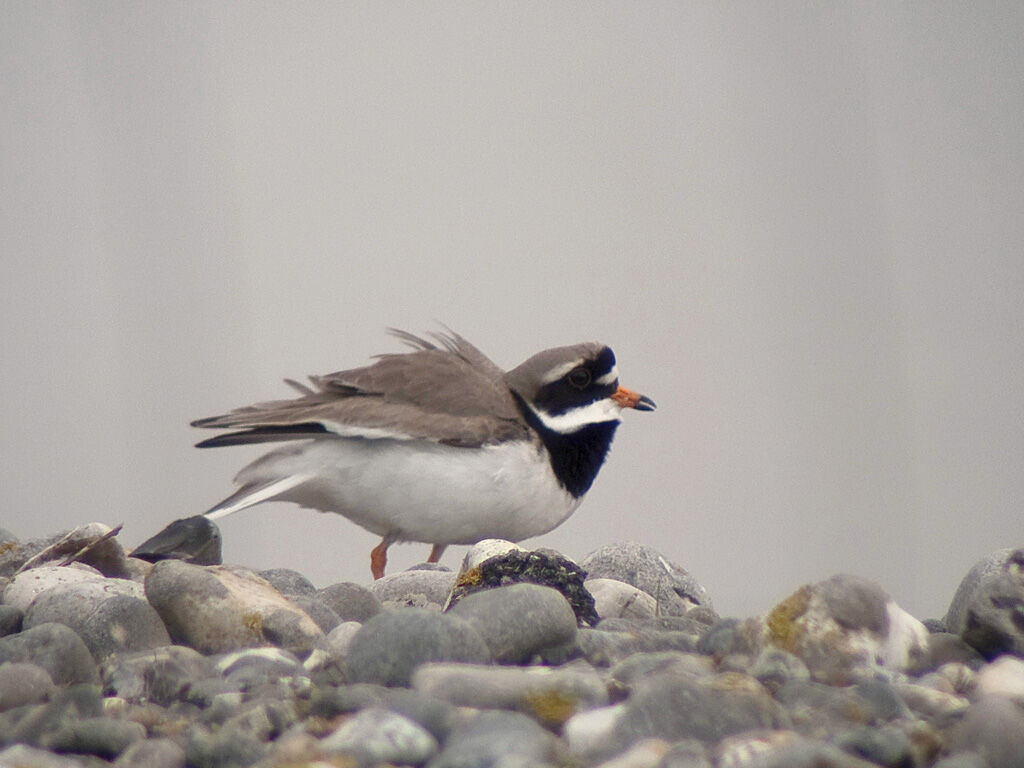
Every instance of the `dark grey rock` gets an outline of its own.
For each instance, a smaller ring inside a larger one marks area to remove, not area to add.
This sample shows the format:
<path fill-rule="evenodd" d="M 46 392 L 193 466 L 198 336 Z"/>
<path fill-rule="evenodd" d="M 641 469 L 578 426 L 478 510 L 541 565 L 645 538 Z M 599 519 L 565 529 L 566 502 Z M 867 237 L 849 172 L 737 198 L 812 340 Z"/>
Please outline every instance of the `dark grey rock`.
<path fill-rule="evenodd" d="M 860 701 L 860 710 L 864 719 L 870 724 L 886 723 L 901 718 L 908 717 L 911 713 L 892 683 L 883 679 L 864 679 L 853 685 L 850 691 Z"/>
<path fill-rule="evenodd" d="M 23 623 L 24 611 L 13 605 L 0 604 L 0 637 L 4 637 L 22 631 Z"/>
<path fill-rule="evenodd" d="M 374 581 L 370 587 L 371 591 L 381 604 L 393 607 L 414 607 L 418 608 L 433 607 L 439 610 L 446 602 L 455 580 L 455 574 L 444 571 L 434 571 L 418 570 L 416 571 L 404 571 L 388 575 Z"/>
<path fill-rule="evenodd" d="M 108 695 L 114 695 L 136 703 L 151 702 L 165 706 L 183 698 L 191 685 L 214 674 L 213 662 L 187 646 L 167 646 L 146 651 L 114 655 L 105 660 L 101 668 L 103 688 Z"/>
<path fill-rule="evenodd" d="M 906 734 L 898 728 L 888 726 L 877 728 L 860 727 L 838 735 L 835 739 L 835 744 L 845 752 L 864 759 L 872 763 L 890 768 L 914 768 L 915 759 L 910 741 Z"/>
<path fill-rule="evenodd" d="M 57 686 L 85 682 L 94 682 L 98 680 L 97 666 L 86 644 L 73 630 L 61 624 L 46 623 L 0 639 L 0 662 L 27 662 L 43 668 Z"/>
<path fill-rule="evenodd" d="M 983 697 L 970 708 L 954 732 L 951 746 L 953 751 L 962 751 L 975 753 L 983 757 L 990 766 L 1001 768 L 1024 768 L 1024 710 L 1010 698 L 992 695 Z"/>
<path fill-rule="evenodd" d="M 317 591 L 316 597 L 334 612 L 339 618 L 341 622 L 352 621 L 362 623 L 381 612 L 382 608 L 381 603 L 374 593 L 364 586 L 349 582 L 340 582 L 323 588 Z"/>
<path fill-rule="evenodd" d="M 174 521 L 157 534 L 143 542 L 131 552 L 131 556 L 154 563 L 169 559 L 180 560 L 197 565 L 218 565 L 222 562 L 221 547 L 222 539 L 218 526 L 202 514 Z"/>
<path fill-rule="evenodd" d="M 383 708 L 372 707 L 363 710 L 348 720 L 320 742 L 320 749 L 330 755 L 350 755 L 362 763 L 385 763 L 401 765 L 421 765 L 438 753 L 439 745 L 434 736 L 413 720 Z"/>
<path fill-rule="evenodd" d="M 312 597 L 317 591 L 315 586 L 304 576 L 295 570 L 284 568 L 258 570 L 258 575 L 265 579 L 276 589 L 283 594 L 290 597 L 297 596 Z"/>
<path fill-rule="evenodd" d="M 134 722 L 102 717 L 94 717 L 73 721 L 65 724 L 45 739 L 44 744 L 53 751 L 92 754 L 108 760 L 115 758 L 126 750 L 132 743 L 143 740 L 146 734 L 143 726 Z"/>
<path fill-rule="evenodd" d="M 1018 656 L 1024 655 L 1024 548 L 997 552 L 975 565 L 962 582 L 952 602 L 946 617 L 946 623 L 951 633 L 958 635 L 987 659 L 991 660 L 1003 653 L 1011 653 Z"/>
<path fill-rule="evenodd" d="M 194 727 L 189 731 L 185 746 L 185 759 L 188 766 L 196 768 L 241 768 L 252 765 L 265 754 L 265 747 L 259 739 L 248 733 L 223 729 L 213 733 L 199 727 Z"/>
<path fill-rule="evenodd" d="M 517 713 L 497 711 L 481 713 L 467 723 L 454 729 L 438 755 L 427 764 L 427 768 L 515 768 L 535 767 L 557 764 L 558 748 L 555 737 L 527 716 Z"/>
<path fill-rule="evenodd" d="M 114 763 L 115 768 L 185 768 L 185 753 L 182 747 L 169 738 L 153 738 L 132 743 Z"/>
<path fill-rule="evenodd" d="M 478 592 L 519 583 L 533 584 L 552 588 L 561 594 L 574 612 L 579 626 L 595 626 L 599 620 L 593 597 L 585 586 L 586 573 L 577 564 L 552 550 L 542 549 L 527 551 L 509 542 L 504 542 L 508 547 L 502 547 L 498 553 L 472 565 L 476 558 L 483 555 L 486 543 L 478 545 L 469 553 L 453 587 L 449 604 L 453 606 L 466 597 Z M 495 540 L 490 540 L 490 544 L 502 544 Z"/>
<path fill-rule="evenodd" d="M 353 638 L 343 668 L 348 679 L 353 682 L 368 682 L 391 686 L 407 686 L 413 671 L 419 664 L 430 661 L 457 661 L 473 663 L 486 663 L 492 660 L 487 645 L 473 626 L 458 617 L 440 614 L 426 609 L 411 608 L 382 613 L 367 621 Z"/>
<path fill-rule="evenodd" d="M 298 716 L 293 705 L 289 701 L 266 700 L 245 701 L 241 706 L 233 705 L 228 708 L 230 715 L 221 722 L 221 730 L 230 733 L 247 734 L 262 742 L 268 742 L 276 739 L 297 722 Z"/>
<path fill-rule="evenodd" d="M 45 669 L 30 663 L 8 662 L 0 665 L 0 712 L 26 705 L 35 704 L 45 701 L 54 690 L 53 681 Z"/>
<path fill-rule="evenodd" d="M 531 656 L 545 648 L 574 642 L 577 631 L 576 616 L 564 597 L 554 589 L 530 583 L 520 583 L 473 593 L 462 599 L 449 611 L 450 615 L 461 618 L 474 627 L 487 644 L 493 658 L 500 663 L 519 663 L 529 660 Z"/>
<path fill-rule="evenodd" d="M 714 623 L 701 635 L 696 645 L 696 650 L 720 660 L 732 654 L 742 654 L 756 656 L 758 650 L 749 637 L 744 631 L 740 621 L 733 618 L 724 618 Z"/>
<path fill-rule="evenodd" d="M 705 589 L 682 567 L 670 561 L 655 550 L 640 544 L 631 542 L 606 545 L 584 557 L 580 564 L 590 579 L 609 578 L 630 584 L 652 596 L 658 602 L 658 615 L 684 615 L 695 606 L 713 607 Z"/>

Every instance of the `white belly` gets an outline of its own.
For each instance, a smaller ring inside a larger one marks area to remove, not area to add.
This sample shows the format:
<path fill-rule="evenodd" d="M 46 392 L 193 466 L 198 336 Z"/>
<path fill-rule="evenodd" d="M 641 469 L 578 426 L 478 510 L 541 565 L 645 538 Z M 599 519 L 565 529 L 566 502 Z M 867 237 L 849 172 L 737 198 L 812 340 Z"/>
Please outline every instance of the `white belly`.
<path fill-rule="evenodd" d="M 485 538 L 501 538 L 517 541 L 547 532 L 567 519 L 581 503 L 557 483 L 545 451 L 537 445 L 515 442 L 480 448 L 456 448 L 423 441 L 344 439 L 316 440 L 275 451 L 244 468 L 235 481 L 242 483 L 260 483 L 295 475 L 306 475 L 310 479 L 276 497 L 319 510 L 339 513 L 372 533 L 404 540 L 441 544 L 471 544 Z"/>

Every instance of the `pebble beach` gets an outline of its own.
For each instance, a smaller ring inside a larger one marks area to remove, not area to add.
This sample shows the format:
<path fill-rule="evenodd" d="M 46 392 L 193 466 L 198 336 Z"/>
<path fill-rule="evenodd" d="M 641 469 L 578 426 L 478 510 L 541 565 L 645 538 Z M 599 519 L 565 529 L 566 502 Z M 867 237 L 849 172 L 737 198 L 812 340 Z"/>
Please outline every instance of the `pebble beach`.
<path fill-rule="evenodd" d="M 619 768 L 870 768 L 1000 768 L 1024 765 L 1024 548 L 994 551 L 965 574 L 943 617 L 914 617 L 900 607 L 879 583 L 844 574 L 801 586 L 754 617 L 719 616 L 707 590 L 684 568 L 643 543 L 611 543 L 573 562 L 561 553 L 490 540 L 471 547 L 458 571 L 426 564 L 367 583 L 342 582 L 318 588 L 292 570 L 257 571 L 219 561 L 219 544 L 135 557 L 126 552 L 109 526 L 94 522 L 38 541 L 0 529 L 0 768 L 120 767 L 171 768 L 418 766 L 437 768 L 556 766 Z"/>

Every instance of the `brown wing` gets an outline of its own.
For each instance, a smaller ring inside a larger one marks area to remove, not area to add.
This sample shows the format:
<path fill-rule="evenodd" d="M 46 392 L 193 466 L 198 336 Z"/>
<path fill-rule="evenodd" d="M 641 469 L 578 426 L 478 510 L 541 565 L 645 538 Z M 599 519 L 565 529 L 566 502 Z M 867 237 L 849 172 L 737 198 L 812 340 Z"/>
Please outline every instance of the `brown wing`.
<path fill-rule="evenodd" d="M 410 353 L 381 355 L 372 365 L 310 378 L 313 388 L 292 384 L 303 394 L 296 399 L 271 401 L 237 409 L 226 415 L 193 421 L 193 427 L 242 429 L 198 443 L 204 447 L 308 438 L 333 434 L 345 436 L 372 438 L 388 437 L 425 439 L 457 446 L 476 446 L 525 437 L 529 432 L 509 391 L 501 381 L 502 371 L 474 347 L 456 334 L 437 336 L 443 347 L 403 332 L 394 333 L 415 348 Z"/>

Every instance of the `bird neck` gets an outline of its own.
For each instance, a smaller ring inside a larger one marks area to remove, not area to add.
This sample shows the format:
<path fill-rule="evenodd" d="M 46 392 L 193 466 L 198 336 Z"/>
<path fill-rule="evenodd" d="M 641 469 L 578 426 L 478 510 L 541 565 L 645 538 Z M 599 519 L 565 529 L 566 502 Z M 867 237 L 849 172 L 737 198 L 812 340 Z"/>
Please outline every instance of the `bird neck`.
<path fill-rule="evenodd" d="M 548 454 L 553 473 L 560 484 L 575 498 L 581 498 L 590 489 L 607 455 L 619 422 L 615 420 L 590 424 L 570 433 L 560 433 L 545 426 L 519 394 L 513 393 L 525 420 L 539 434 Z"/>

